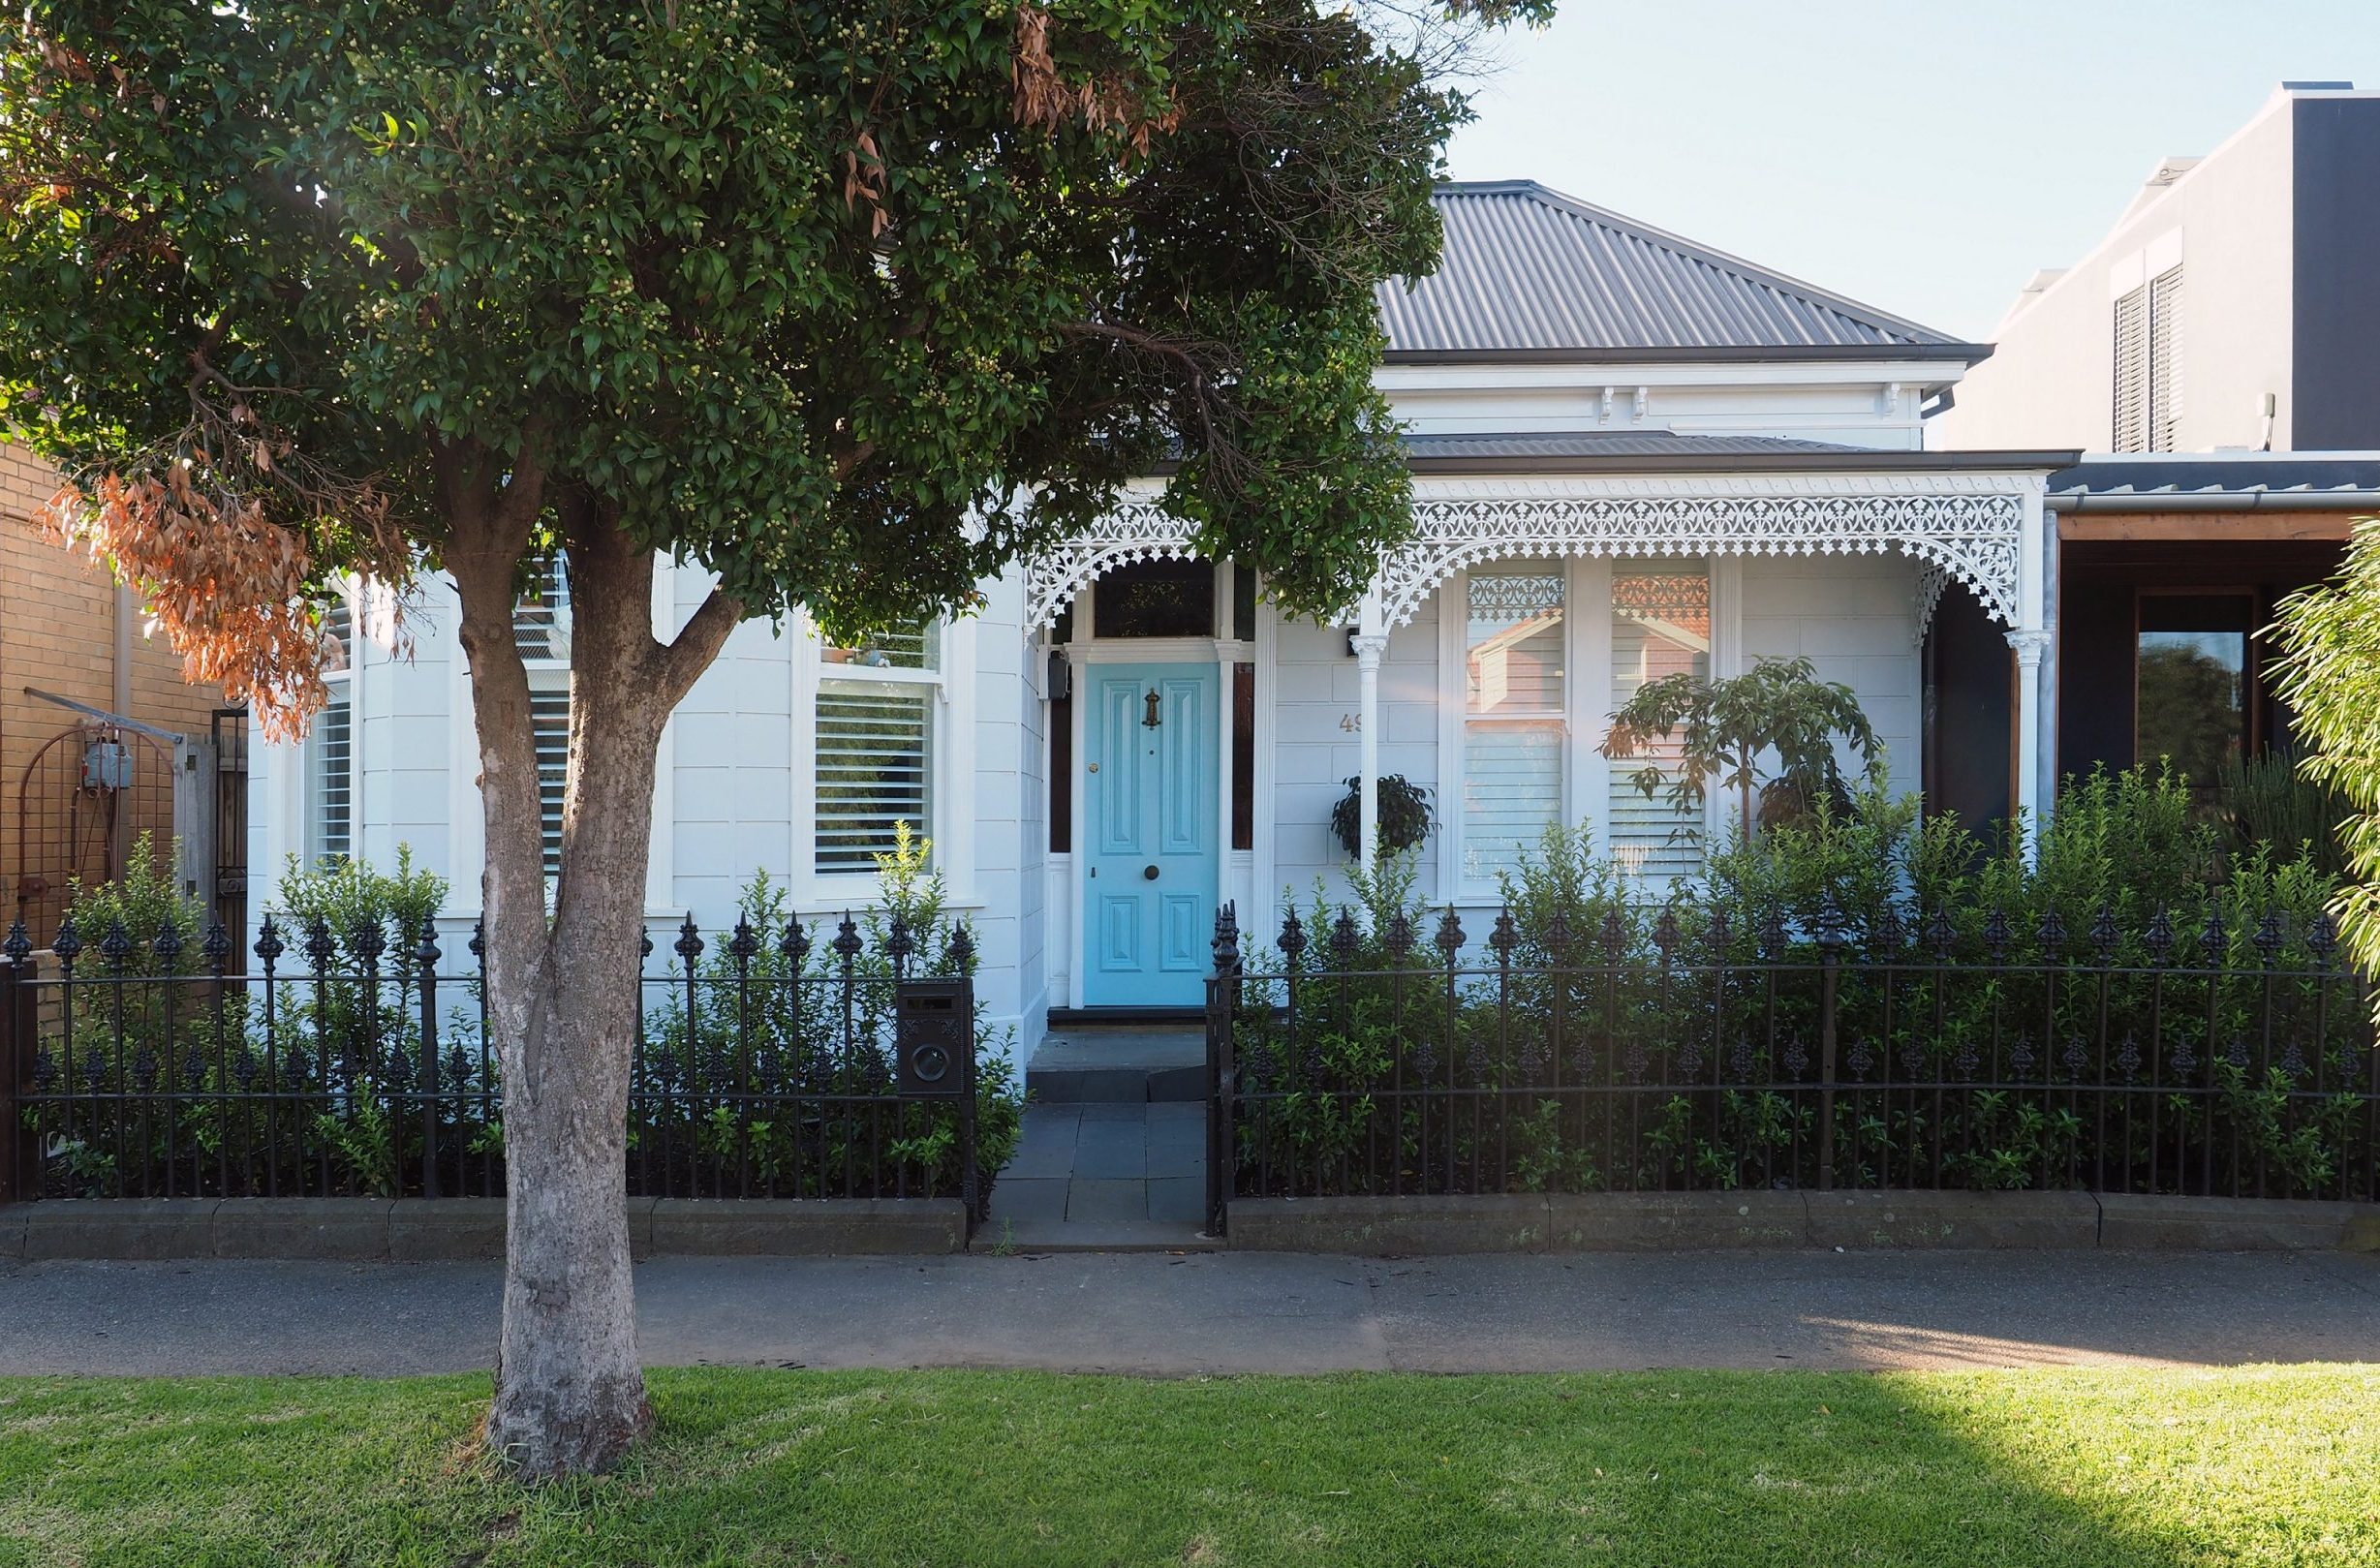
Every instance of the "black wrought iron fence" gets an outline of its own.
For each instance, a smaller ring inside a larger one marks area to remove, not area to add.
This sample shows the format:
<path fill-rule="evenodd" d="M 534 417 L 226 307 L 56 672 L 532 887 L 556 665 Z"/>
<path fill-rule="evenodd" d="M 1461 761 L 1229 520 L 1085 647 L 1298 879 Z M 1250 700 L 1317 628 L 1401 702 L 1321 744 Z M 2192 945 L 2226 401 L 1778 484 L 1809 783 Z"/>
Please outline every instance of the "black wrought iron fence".
<path fill-rule="evenodd" d="M 2165 914 L 2124 931 L 2104 908 L 2077 939 L 2055 908 L 2025 933 L 1999 911 L 1882 912 L 1857 932 L 1830 907 L 1798 923 L 1774 910 L 1749 927 L 1724 910 L 1682 906 L 1605 916 L 1594 934 L 1572 934 L 1560 917 L 1526 941 L 1505 910 L 1478 948 L 1450 907 L 1425 944 L 1405 915 L 1365 932 L 1347 911 L 1317 936 L 1290 912 L 1261 968 L 1245 960 L 1233 910 L 1219 916 L 1207 1022 L 1214 1116 L 1208 1199 L 1217 1225 L 1232 1196 L 1864 1187 L 2050 1188 L 2369 1200 L 2380 1196 L 2380 1073 L 2365 981 L 2336 961 L 2336 933 L 2326 915 L 2290 925 L 2277 910 L 2179 933 Z"/>
<path fill-rule="evenodd" d="M 505 1190 L 503 1084 L 478 974 L 480 937 L 469 938 L 470 969 L 453 972 L 432 931 L 398 950 L 376 921 L 342 932 L 318 919 L 293 934 L 267 919 L 247 967 L 219 924 L 196 947 L 170 924 L 144 942 L 116 925 L 91 941 L 68 923 L 44 953 L 17 927 L 0 951 L 0 1196 L 133 1198 L 212 1196 L 496 1196 Z M 982 1167 L 971 936 L 961 924 L 920 938 L 895 921 L 869 940 L 848 915 L 827 940 L 796 920 L 767 934 L 740 921 L 716 952 L 690 917 L 679 929 L 665 972 L 641 972 L 623 1183 L 634 1195 L 716 1198 L 963 1198 L 979 1214 L 992 1172 Z M 921 997 L 941 1013 L 928 1023 L 944 1054 L 935 1081 L 900 1073 L 901 1019 Z"/>

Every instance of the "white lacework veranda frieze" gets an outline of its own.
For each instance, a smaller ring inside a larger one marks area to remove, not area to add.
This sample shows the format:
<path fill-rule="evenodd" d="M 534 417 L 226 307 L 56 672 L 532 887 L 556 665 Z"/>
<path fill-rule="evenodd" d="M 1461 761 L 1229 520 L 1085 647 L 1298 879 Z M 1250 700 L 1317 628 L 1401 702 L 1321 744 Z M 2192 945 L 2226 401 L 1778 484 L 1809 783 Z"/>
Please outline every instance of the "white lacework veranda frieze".
<path fill-rule="evenodd" d="M 2011 494 L 1873 494 L 1838 496 L 1521 497 L 1419 501 L 1414 537 L 1385 556 L 1379 591 L 1387 626 L 1403 625 L 1451 574 L 1485 561 L 1520 556 L 1795 554 L 1901 551 L 1966 585 L 1990 613 L 2007 625 L 2016 623 L 2023 499 Z"/>
<path fill-rule="evenodd" d="M 1378 588 L 1386 627 L 1403 626 L 1452 574 L 1488 561 L 1531 556 L 1689 556 L 1901 552 L 1921 563 L 1920 614 L 1928 616 L 1948 582 L 1962 582 L 1992 616 L 2011 627 L 2017 623 L 2024 498 L 2010 493 L 1871 493 L 1802 496 L 1708 494 L 1601 497 L 1500 497 L 1417 500 L 1414 536 L 1384 555 Z M 1194 526 L 1149 502 L 1128 503 L 1085 534 L 1031 561 L 1026 572 L 1026 623 L 1034 630 L 1046 630 L 1083 588 L 1113 568 L 1148 559 L 1191 557 Z"/>
<path fill-rule="evenodd" d="M 1541 571 L 1504 571 L 1473 574 L 1468 583 L 1468 616 L 1473 623 L 1501 624 L 1527 621 L 1562 606 L 1563 581 L 1560 574 Z"/>

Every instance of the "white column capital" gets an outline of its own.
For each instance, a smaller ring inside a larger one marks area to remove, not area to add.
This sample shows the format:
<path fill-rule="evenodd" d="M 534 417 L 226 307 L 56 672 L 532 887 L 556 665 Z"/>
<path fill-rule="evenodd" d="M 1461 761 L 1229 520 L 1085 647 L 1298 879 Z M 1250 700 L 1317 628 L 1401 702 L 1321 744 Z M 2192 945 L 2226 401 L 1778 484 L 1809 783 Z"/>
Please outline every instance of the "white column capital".
<path fill-rule="evenodd" d="M 2006 632 L 2006 641 L 2017 654 L 2020 663 L 2026 668 L 2038 667 L 2054 640 L 2051 632 L 2040 630 L 2019 630 Z"/>
<path fill-rule="evenodd" d="M 1389 644 L 1390 638 L 1386 633 L 1357 632 L 1350 637 L 1350 646 L 1361 667 L 1376 668 Z"/>

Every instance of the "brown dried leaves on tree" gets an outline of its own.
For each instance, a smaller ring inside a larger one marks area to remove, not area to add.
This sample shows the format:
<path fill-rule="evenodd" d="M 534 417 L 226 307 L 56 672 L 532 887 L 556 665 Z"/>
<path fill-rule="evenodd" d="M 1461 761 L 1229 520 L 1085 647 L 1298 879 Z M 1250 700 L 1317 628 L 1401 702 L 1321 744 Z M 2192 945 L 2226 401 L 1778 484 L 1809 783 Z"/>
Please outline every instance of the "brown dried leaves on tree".
<path fill-rule="evenodd" d="M 1094 132 L 1122 131 L 1134 155 L 1146 156 L 1152 136 L 1173 130 L 1180 123 L 1181 109 L 1169 92 L 1161 96 L 1162 110 L 1150 114 L 1144 90 L 1114 73 L 1070 82 L 1054 61 L 1050 44 L 1052 17 L 1041 6 L 1024 5 L 1017 12 L 1015 50 L 1010 73 L 1014 87 L 1011 115 L 1021 125 L 1056 128 L 1077 121 Z"/>
<path fill-rule="evenodd" d="M 170 451 L 61 487 L 48 507 L 47 524 L 64 542 L 81 545 L 142 596 L 155 624 L 182 656 L 187 680 L 220 686 L 230 699 L 246 702 L 265 735 L 275 739 L 295 739 L 327 697 L 323 676 L 343 655 L 321 622 L 322 578 L 307 529 L 274 515 L 265 499 L 312 501 L 311 521 L 383 542 L 376 553 L 386 554 L 387 503 L 371 484 L 328 483 L 294 461 L 287 443 L 253 434 L 234 438 L 236 456 L 218 458 L 205 445 Z M 381 574 L 399 581 L 407 569 L 400 549 L 394 558 L 378 561 Z"/>
<path fill-rule="evenodd" d="M 315 543 L 337 537 L 340 565 L 360 574 L 402 582 L 411 576 L 412 557 L 389 520 L 389 501 L 372 482 L 330 474 L 307 465 L 289 437 L 265 429 L 251 400 L 252 389 L 233 386 L 206 363 L 220 323 L 193 355 L 192 420 L 174 444 L 61 488 L 49 507 L 49 527 L 65 542 L 81 545 L 143 596 L 155 624 L 183 657 L 186 677 L 247 702 L 266 735 L 283 739 L 297 737 L 327 697 L 323 676 L 342 653 L 323 625 L 324 569 Z M 1011 74 L 1015 122 L 1054 130 L 1077 124 L 1096 134 L 1121 133 L 1128 157 L 1146 156 L 1152 138 L 1177 128 L 1183 115 L 1175 98 L 1110 71 L 1070 80 L 1052 54 L 1052 15 L 1038 5 L 1018 8 Z M 876 233 L 888 226 L 884 158 L 864 125 L 846 157 L 845 202 L 870 207 Z M 110 205 L 107 172 L 53 159 L 54 200 L 76 193 Z M 70 80 L 89 82 L 98 75 L 87 60 L 50 45 L 46 63 Z M 114 97 L 132 104 L 149 90 L 117 67 Z M 166 244 L 132 223 L 122 245 Z"/>

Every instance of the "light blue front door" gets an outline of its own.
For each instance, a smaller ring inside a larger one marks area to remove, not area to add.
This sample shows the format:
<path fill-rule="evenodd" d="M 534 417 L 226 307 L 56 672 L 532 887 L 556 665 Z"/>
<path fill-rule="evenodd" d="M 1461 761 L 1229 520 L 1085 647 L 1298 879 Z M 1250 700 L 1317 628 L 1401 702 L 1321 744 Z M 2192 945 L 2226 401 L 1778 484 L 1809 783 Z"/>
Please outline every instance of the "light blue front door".
<path fill-rule="evenodd" d="M 1085 754 L 1084 1006 L 1191 1006 L 1203 1004 L 1219 879 L 1218 810 L 1219 674 L 1214 664 L 1092 664 L 1086 665 Z"/>

